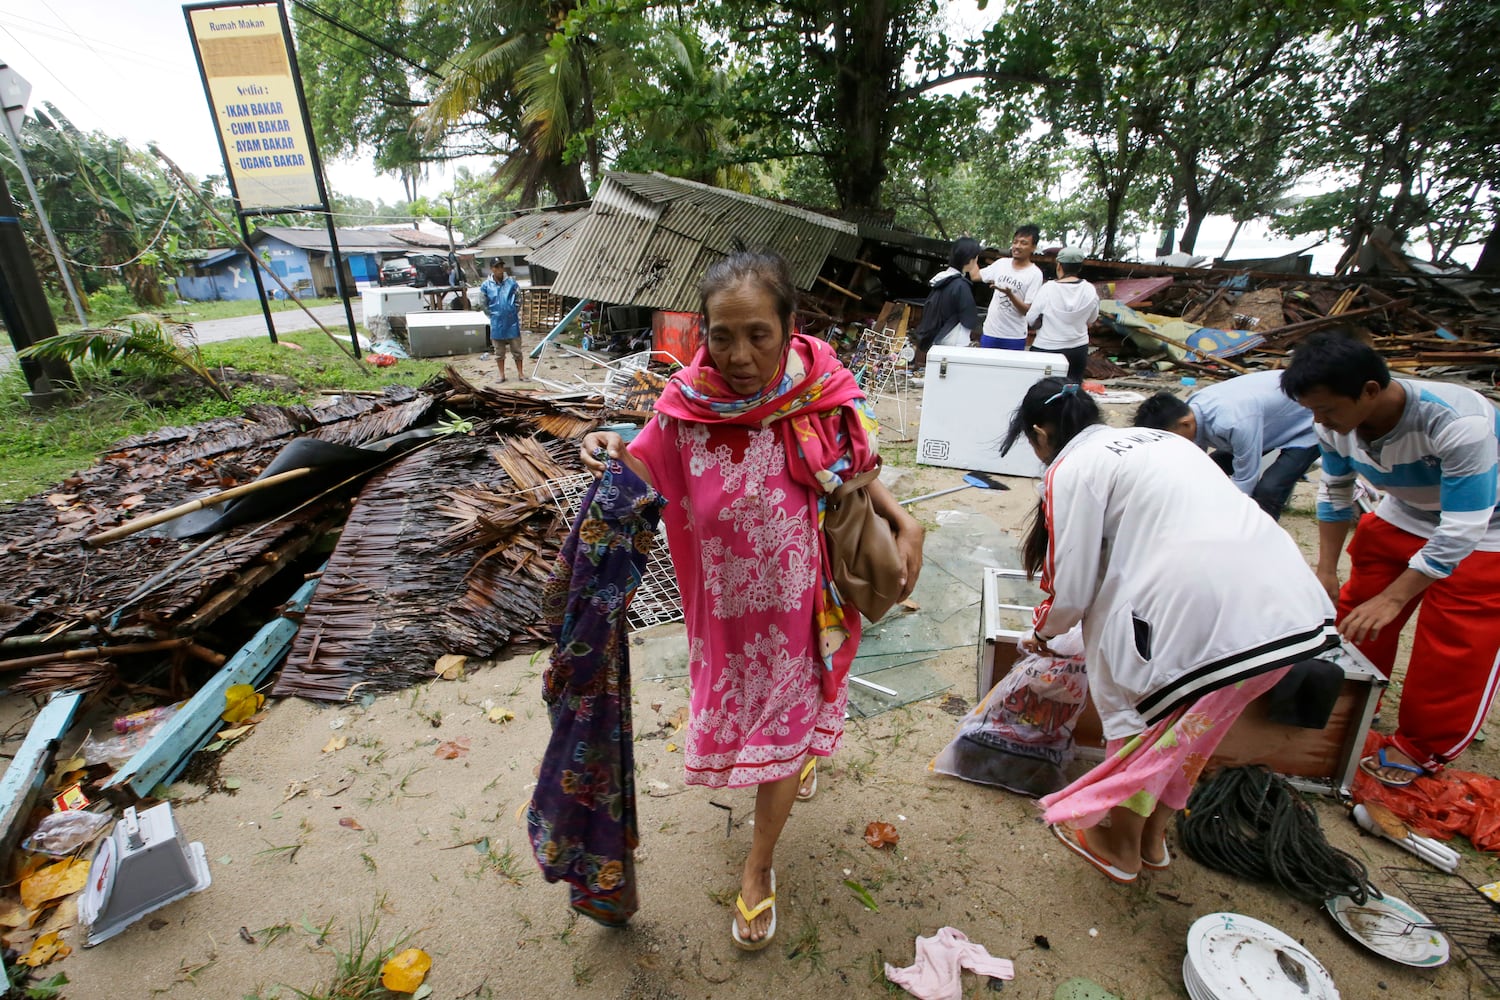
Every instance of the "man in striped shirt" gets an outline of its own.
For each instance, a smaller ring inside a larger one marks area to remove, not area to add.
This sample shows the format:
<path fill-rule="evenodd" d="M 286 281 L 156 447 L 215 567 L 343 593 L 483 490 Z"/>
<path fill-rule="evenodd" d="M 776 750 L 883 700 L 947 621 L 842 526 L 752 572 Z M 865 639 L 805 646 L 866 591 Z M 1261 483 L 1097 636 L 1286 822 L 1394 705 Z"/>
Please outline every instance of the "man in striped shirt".
<path fill-rule="evenodd" d="M 1403 625 L 1421 603 L 1395 734 L 1385 748 L 1360 763 L 1367 772 L 1385 784 L 1404 785 L 1456 758 L 1475 737 L 1488 712 L 1500 673 L 1500 518 L 1496 510 L 1500 412 L 1476 391 L 1445 383 L 1391 378 L 1384 360 L 1367 344 L 1336 334 L 1319 334 L 1300 344 L 1282 378 L 1282 391 L 1313 413 L 1324 469 L 1318 492 L 1319 552 L 1317 575 L 1337 603 L 1340 632 L 1389 677 Z M 1360 519 L 1350 546 L 1351 574 L 1340 590 L 1337 569 L 1340 549 L 1356 516 L 1353 494 L 1357 475 L 1386 494 L 1376 510 Z"/>

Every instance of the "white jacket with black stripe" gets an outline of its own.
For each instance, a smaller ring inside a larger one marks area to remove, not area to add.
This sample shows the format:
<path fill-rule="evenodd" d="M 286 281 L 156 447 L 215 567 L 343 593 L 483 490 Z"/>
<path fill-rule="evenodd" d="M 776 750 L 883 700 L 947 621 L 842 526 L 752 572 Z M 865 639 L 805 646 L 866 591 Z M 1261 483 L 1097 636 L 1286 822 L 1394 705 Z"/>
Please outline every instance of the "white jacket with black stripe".
<path fill-rule="evenodd" d="M 1079 433 L 1051 463 L 1042 486 L 1050 543 L 1040 585 L 1050 597 L 1036 610 L 1035 629 L 1042 639 L 1062 634 L 1082 619 L 1090 687 L 1107 738 L 1120 739 L 1139 733 L 1177 709 L 1218 688 L 1309 657 L 1337 643 L 1333 607 L 1295 542 L 1190 441 L 1166 431 L 1098 425 Z"/>

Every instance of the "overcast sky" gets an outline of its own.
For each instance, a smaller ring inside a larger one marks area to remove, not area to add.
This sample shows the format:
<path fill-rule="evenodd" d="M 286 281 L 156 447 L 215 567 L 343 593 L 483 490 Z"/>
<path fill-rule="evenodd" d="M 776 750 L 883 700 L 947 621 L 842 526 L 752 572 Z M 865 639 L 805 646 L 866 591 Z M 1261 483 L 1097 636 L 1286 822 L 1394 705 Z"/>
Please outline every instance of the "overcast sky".
<path fill-rule="evenodd" d="M 53 103 L 79 127 L 123 138 L 141 149 L 152 140 L 184 170 L 197 176 L 225 173 L 212 120 L 195 62 L 180 1 L 166 0 L 0 0 L 0 59 L 32 84 L 31 104 Z M 377 176 L 367 156 L 362 161 L 327 163 L 328 182 L 336 193 L 392 202 L 405 200 L 398 178 Z M 442 178 L 436 176 L 423 186 L 429 195 L 441 190 Z"/>

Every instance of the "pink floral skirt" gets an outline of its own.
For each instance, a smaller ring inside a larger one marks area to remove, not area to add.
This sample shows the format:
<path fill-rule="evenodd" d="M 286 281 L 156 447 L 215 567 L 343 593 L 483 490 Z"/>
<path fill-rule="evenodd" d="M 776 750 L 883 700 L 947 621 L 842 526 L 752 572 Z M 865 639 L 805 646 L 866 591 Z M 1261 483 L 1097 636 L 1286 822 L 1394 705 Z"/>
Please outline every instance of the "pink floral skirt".
<path fill-rule="evenodd" d="M 1113 808 L 1122 806 L 1142 816 L 1149 816 L 1160 804 L 1174 810 L 1181 810 L 1211 755 L 1249 704 L 1272 687 L 1290 670 L 1290 665 L 1213 691 L 1134 737 L 1107 741 L 1105 760 L 1065 788 L 1041 799 L 1046 824 L 1065 822 L 1082 829 L 1097 825 Z"/>

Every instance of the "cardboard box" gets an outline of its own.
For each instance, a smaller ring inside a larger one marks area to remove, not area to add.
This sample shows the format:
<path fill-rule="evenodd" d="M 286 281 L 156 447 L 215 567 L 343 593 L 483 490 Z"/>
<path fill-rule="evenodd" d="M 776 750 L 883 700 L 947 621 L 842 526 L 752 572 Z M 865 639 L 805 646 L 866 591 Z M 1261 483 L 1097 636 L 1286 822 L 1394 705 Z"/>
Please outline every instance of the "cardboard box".
<path fill-rule="evenodd" d="M 1375 710 L 1387 681 L 1372 664 L 1350 644 L 1320 655 L 1335 662 L 1344 670 L 1344 681 L 1328 723 L 1318 731 L 1270 721 L 1267 695 L 1251 703 L 1222 742 L 1209 766 L 1266 765 L 1290 780 L 1295 787 L 1324 794 L 1348 794 Z M 1018 641 L 1031 633 L 1032 608 L 1043 596 L 1039 588 L 1017 569 L 987 568 L 984 574 L 976 662 L 976 697 L 983 698 L 1010 669 L 1018 656 Z M 1090 701 L 1078 721 L 1074 735 L 1080 758 L 1102 760 L 1104 741 L 1099 715 Z"/>

